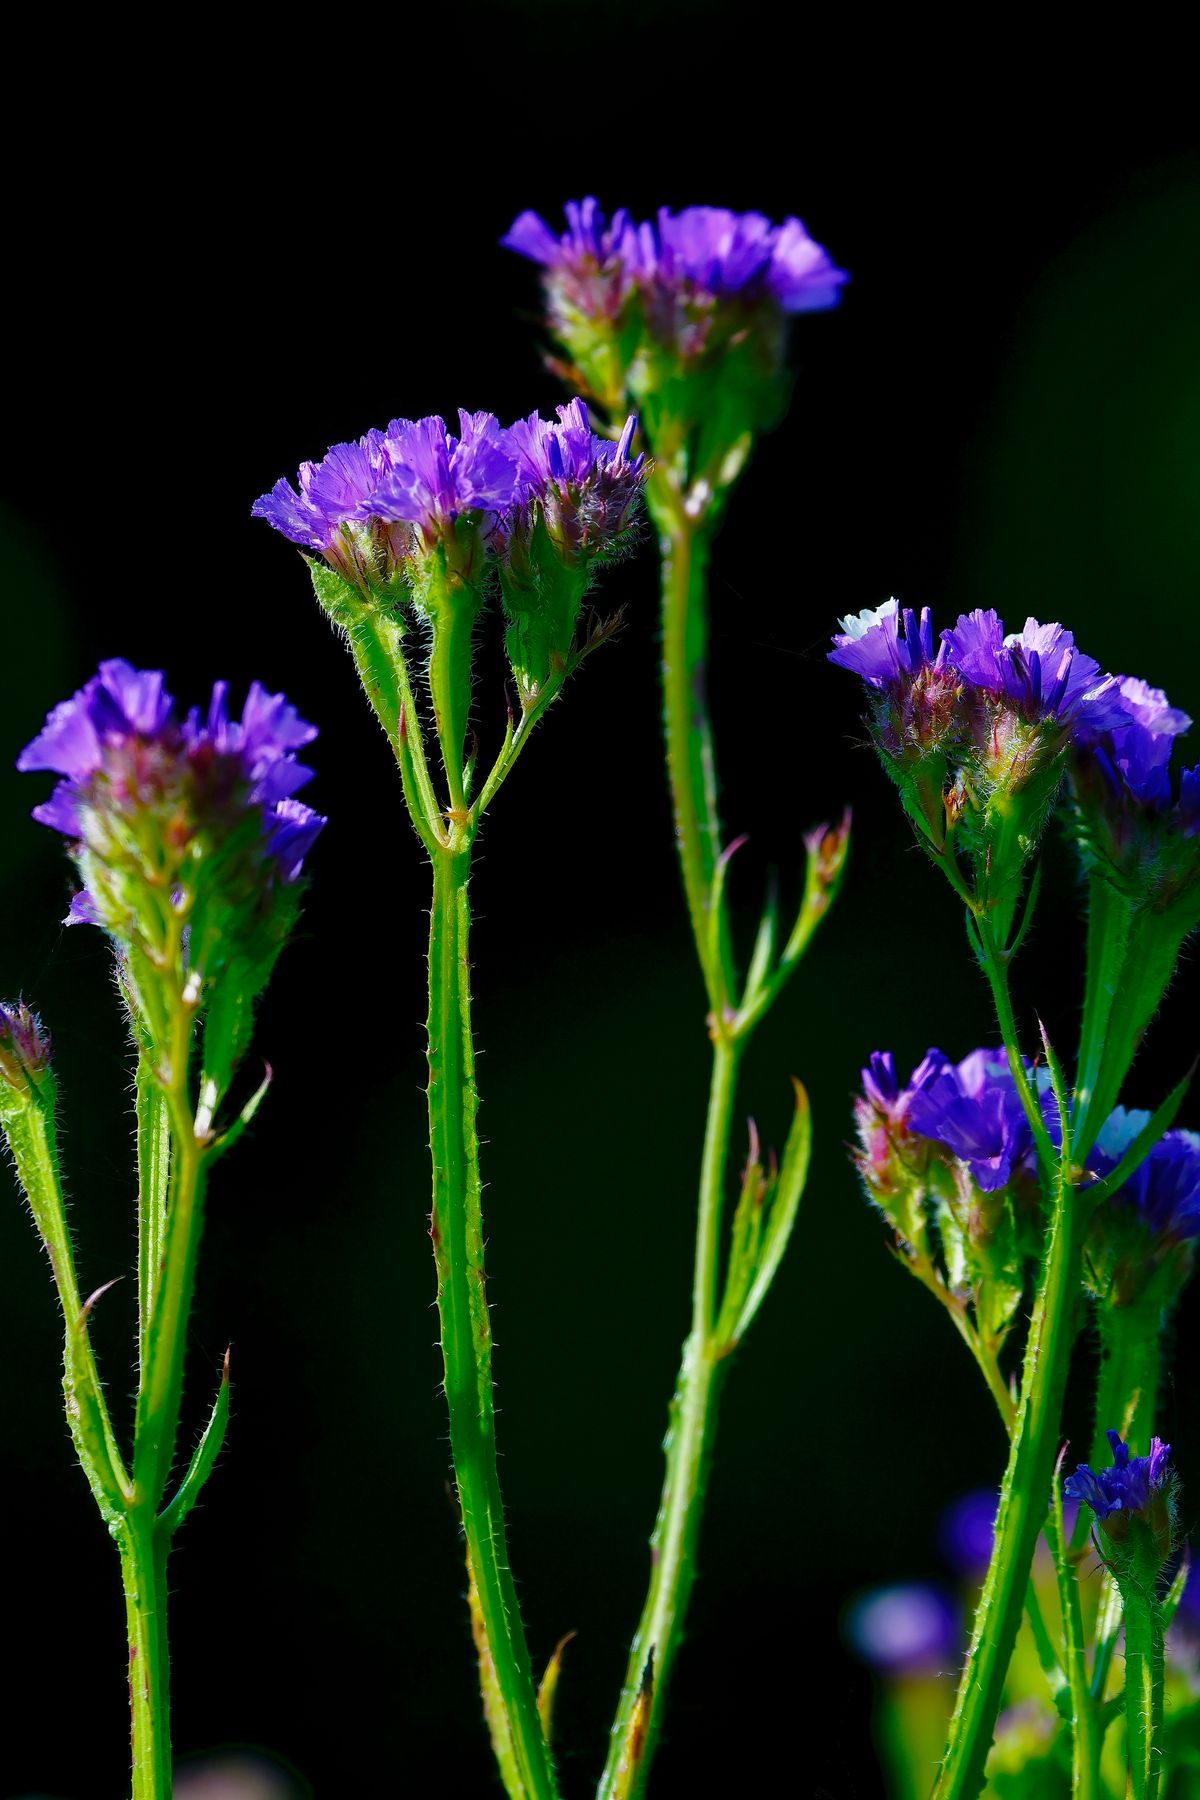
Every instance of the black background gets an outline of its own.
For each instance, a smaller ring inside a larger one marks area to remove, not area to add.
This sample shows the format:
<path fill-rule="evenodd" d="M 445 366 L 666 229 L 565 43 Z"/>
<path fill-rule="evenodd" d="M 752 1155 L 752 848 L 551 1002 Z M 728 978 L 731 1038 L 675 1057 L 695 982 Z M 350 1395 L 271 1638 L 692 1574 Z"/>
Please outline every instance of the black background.
<path fill-rule="evenodd" d="M 297 462 L 394 415 L 488 406 L 505 419 L 562 398 L 534 352 L 535 272 L 496 244 L 517 210 L 591 192 L 640 214 L 699 201 L 798 213 L 854 279 L 841 310 L 797 323 L 797 395 L 788 421 L 761 446 L 733 504 L 713 565 L 713 695 L 730 833 L 749 831 L 732 883 L 747 933 L 769 868 L 795 897 L 804 827 L 854 803 L 856 848 L 840 907 L 749 1057 L 742 1099 L 770 1140 L 786 1130 L 789 1072 L 811 1086 L 818 1148 L 795 1244 L 728 1387 L 693 1607 L 656 1773 L 656 1793 L 877 1794 L 869 1676 L 839 1646 L 845 1596 L 879 1580 L 937 1574 L 936 1515 L 957 1492 L 999 1480 L 1005 1449 L 985 1396 L 946 1319 L 891 1262 L 844 1159 L 850 1094 L 867 1051 L 888 1044 L 907 1067 L 932 1042 L 960 1056 L 993 1029 L 952 898 L 920 859 L 862 737 L 855 684 L 823 660 L 834 616 L 884 599 L 1063 619 L 1102 664 L 1143 674 L 1200 716 L 1200 381 L 1196 321 L 1200 170 L 1186 115 L 1161 89 L 1170 54 L 1101 71 L 998 60 L 950 42 L 841 47 L 775 38 L 755 8 L 449 12 L 420 40 L 347 17 L 167 54 L 110 23 L 62 59 L 32 38 L 11 144 L 9 430 L 0 541 L 4 750 L 0 762 L 0 993 L 25 993 L 54 1031 L 83 1290 L 133 1268 L 132 1120 L 121 1030 L 99 934 L 59 928 L 69 879 L 58 842 L 27 820 L 42 784 L 8 768 L 45 713 L 109 654 L 164 668 L 185 704 L 219 675 L 281 687 L 322 730 L 310 800 L 328 813 L 303 926 L 262 1009 L 256 1042 L 277 1075 L 269 1106 L 215 1181 L 191 1335 L 185 1432 L 197 1431 L 229 1340 L 236 1384 L 227 1452 L 173 1562 L 175 1737 L 181 1753 L 247 1740 L 289 1757 L 321 1796 L 495 1792 L 476 1703 L 434 1343 L 423 1094 L 423 947 L 428 880 L 381 740 L 291 548 L 248 514 L 252 499 Z M 590 1792 L 643 1588 L 666 1405 L 687 1320 L 690 1239 L 707 1067 L 702 998 L 678 890 L 657 733 L 655 562 L 651 541 L 607 586 L 628 624 L 557 706 L 488 820 L 476 877 L 475 983 L 501 1436 L 512 1553 L 536 1660 L 574 1628 L 559 1696 L 564 1791 Z M 5 1633 L 13 1649 L 0 1792 L 116 1800 L 127 1756 L 118 1572 L 62 1425 L 54 1296 L 8 1177 L 0 1215 Z M 1053 836 L 1037 927 L 1017 969 L 1021 1015 L 1070 1045 L 1080 1004 L 1081 934 L 1070 849 Z M 1196 968 L 1189 958 L 1129 1087 L 1133 1104 L 1153 1104 L 1195 1052 Z M 126 1412 L 134 1285 L 128 1278 L 101 1306 L 96 1334 L 116 1415 Z M 1185 1380 L 1165 1393 L 1161 1425 L 1198 1492 L 1200 1433 Z M 475 720 L 485 747 L 503 728 L 504 696 L 495 630 L 481 655 Z M 1088 1429 L 1085 1369 L 1067 1423 L 1081 1448 Z M 1180 1322 L 1181 1368 L 1197 1343 L 1195 1296 Z"/>

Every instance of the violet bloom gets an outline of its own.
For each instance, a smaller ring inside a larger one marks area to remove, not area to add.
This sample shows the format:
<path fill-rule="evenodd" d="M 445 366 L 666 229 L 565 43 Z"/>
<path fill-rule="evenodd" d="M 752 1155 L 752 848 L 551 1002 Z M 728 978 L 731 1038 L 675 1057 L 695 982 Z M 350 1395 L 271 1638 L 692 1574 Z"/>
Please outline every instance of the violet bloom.
<path fill-rule="evenodd" d="M 1020 633 L 1005 634 L 1003 623 L 993 610 L 977 610 L 960 616 L 954 627 L 941 634 L 953 665 L 967 682 L 999 700 L 1007 700 L 1029 724 L 1048 720 L 1066 729 L 1099 729 L 1124 717 L 1117 678 L 1104 674 L 1095 660 L 1077 650 L 1072 633 L 1057 624 L 1044 625 L 1029 617 Z"/>
<path fill-rule="evenodd" d="M 1120 1212 L 1131 1210 L 1157 1241 L 1166 1246 L 1200 1236 L 1200 1134 L 1176 1128 L 1167 1132 L 1106 1204 Z M 1102 1177 L 1110 1174 L 1152 1117 L 1147 1111 L 1117 1107 L 1109 1116 L 1099 1134 L 1090 1158 L 1097 1174 Z"/>
<path fill-rule="evenodd" d="M 884 1674 L 901 1675 L 944 1668 L 955 1656 L 959 1645 L 960 1625 L 957 1609 L 939 1587 L 923 1583 L 906 1583 L 877 1589 L 860 1597 L 849 1606 L 843 1629 L 850 1646 L 865 1661 Z"/>
<path fill-rule="evenodd" d="M 1120 677 L 1118 684 L 1119 713 L 1079 737 L 1073 768 L 1074 785 L 1089 826 L 1093 842 L 1121 867 L 1132 856 L 1136 866 L 1143 851 L 1150 876 L 1160 881 L 1167 870 L 1156 863 L 1164 829 L 1188 839 L 1200 832 L 1200 765 L 1180 772 L 1177 797 L 1171 766 L 1175 739 L 1187 732 L 1193 721 L 1181 710 L 1170 705 L 1166 694 L 1135 677 Z"/>
<path fill-rule="evenodd" d="M 941 668 L 947 661 L 946 645 L 939 645 L 935 655 L 930 608 L 922 608 L 919 618 L 910 608 L 902 609 L 894 597 L 878 607 L 841 618 L 842 631 L 833 636 L 834 649 L 828 653 L 828 660 L 860 676 L 875 691 L 898 690 L 907 685 L 926 667 Z"/>
<path fill-rule="evenodd" d="M 944 1145 L 967 1166 L 980 1189 L 989 1193 L 1007 1186 L 1015 1173 L 1028 1164 L 1032 1149 L 1032 1134 L 1004 1053 L 978 1049 L 957 1065 L 947 1063 L 915 1093 L 907 1112 L 907 1129 Z"/>
<path fill-rule="evenodd" d="M 53 708 L 43 729 L 22 752 L 16 765 L 21 771 L 50 770 L 62 776 L 49 801 L 34 808 L 33 817 L 74 840 L 92 841 L 98 831 L 109 841 L 102 817 L 164 809 L 164 826 L 176 838 L 190 810 L 199 822 L 233 831 L 249 809 L 260 813 L 265 841 L 285 882 L 297 878 L 304 855 L 326 821 L 290 797 L 311 778 L 312 771 L 296 761 L 294 751 L 318 735 L 280 695 L 271 695 L 256 682 L 251 685 L 240 722 L 228 717 L 225 683 L 216 683 L 205 717 L 193 710 L 180 725 L 160 671 L 138 671 L 122 659 L 111 659 L 69 700 Z M 76 896 L 68 922 L 100 922 L 93 896 Z"/>
<path fill-rule="evenodd" d="M 498 422 L 492 413 L 470 413 L 459 409 L 460 436 L 453 436 L 439 416 L 392 422 L 384 440 L 385 465 L 374 493 L 360 506 L 360 516 L 370 515 L 412 524 L 428 548 L 443 538 L 463 513 L 499 513 L 512 504 L 518 493 L 518 474 L 515 460 L 502 443 Z"/>
<path fill-rule="evenodd" d="M 971 1491 L 962 1496 L 946 1509 L 939 1524 L 938 1537 L 939 1545 L 950 1564 L 962 1575 L 973 1578 L 981 1576 L 989 1564 L 993 1547 L 995 1522 L 998 1508 L 998 1494 L 995 1488 Z"/>
<path fill-rule="evenodd" d="M 500 243 L 558 276 L 566 277 L 585 292 L 599 310 L 613 312 L 629 289 L 643 254 L 638 229 L 624 209 L 618 210 L 609 224 L 593 196 L 580 202 L 570 201 L 565 204 L 566 230 L 559 236 L 531 209 L 520 213 Z"/>
<path fill-rule="evenodd" d="M 1083 1464 L 1063 1482 L 1063 1494 L 1088 1505 L 1101 1523 L 1117 1513 L 1146 1513 L 1151 1509 L 1155 1496 L 1169 1491 L 1173 1477 L 1169 1463 L 1170 1446 L 1153 1436 L 1148 1457 L 1132 1457 L 1117 1430 L 1109 1428 L 1106 1433 L 1115 1459 L 1111 1468 L 1097 1472 Z"/>
<path fill-rule="evenodd" d="M 788 217 L 779 227 L 757 212 L 738 214 L 724 208 L 693 206 L 673 215 L 666 207 L 658 212 L 656 237 L 643 228 L 643 267 L 653 258 L 653 278 L 662 286 L 720 298 L 767 298 L 787 314 L 827 309 L 837 305 L 848 276 L 809 235 L 799 219 Z"/>
<path fill-rule="evenodd" d="M 558 422 L 544 420 L 535 412 L 500 433 L 500 445 L 515 463 L 519 477 L 515 503 L 504 525 L 510 533 L 528 521 L 530 509 L 536 506 L 558 551 L 569 560 L 595 556 L 614 546 L 630 522 L 648 470 L 644 453 L 629 457 L 637 419 L 630 415 L 616 444 L 592 432 L 587 406 L 580 397 L 557 408 Z"/>

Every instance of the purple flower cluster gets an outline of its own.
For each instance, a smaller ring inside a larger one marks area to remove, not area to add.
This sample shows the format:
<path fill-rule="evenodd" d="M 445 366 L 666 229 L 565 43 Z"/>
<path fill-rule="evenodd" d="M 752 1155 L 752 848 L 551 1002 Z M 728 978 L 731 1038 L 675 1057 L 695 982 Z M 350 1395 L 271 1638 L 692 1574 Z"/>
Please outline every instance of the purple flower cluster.
<path fill-rule="evenodd" d="M 918 622 L 913 612 L 891 599 L 880 607 L 843 619 L 828 660 L 859 675 L 878 696 L 902 698 L 922 676 L 932 673 L 970 702 L 974 694 L 1009 708 L 1029 725 L 1047 721 L 1070 731 L 1101 730 L 1124 717 L 1118 681 L 1076 647 L 1073 634 L 1057 624 L 1043 625 L 1030 617 L 1020 633 L 1006 634 L 1002 620 L 990 608 L 961 615 L 952 629 L 941 631 L 936 648 L 929 608 L 923 609 Z"/>
<path fill-rule="evenodd" d="M 607 225 L 594 197 L 566 205 L 567 230 L 559 236 L 533 211 L 522 211 L 501 243 L 545 267 L 550 279 L 563 282 L 576 309 L 593 318 L 612 318 L 633 288 L 655 297 L 664 293 L 685 299 L 764 301 L 787 314 L 824 309 L 836 305 L 847 276 L 813 240 L 799 220 L 791 216 L 778 226 L 757 212 L 738 214 L 723 208 L 694 206 L 676 213 L 660 208 L 656 222 L 635 223 L 623 209 Z"/>
<path fill-rule="evenodd" d="M 519 500 L 505 522 L 508 537 L 530 523 L 530 512 L 537 507 L 558 550 L 571 559 L 618 544 L 637 504 L 647 469 L 644 452 L 629 458 L 637 418 L 630 416 L 616 444 L 592 433 L 587 405 L 578 398 L 557 409 L 558 423 L 544 420 L 535 411 L 500 434 L 503 446 L 517 468 Z"/>
<path fill-rule="evenodd" d="M 1063 1482 L 1063 1494 L 1088 1505 L 1101 1522 L 1117 1512 L 1144 1513 L 1150 1508 L 1155 1496 L 1169 1490 L 1173 1475 L 1169 1465 L 1170 1447 L 1154 1436 L 1148 1457 L 1132 1456 L 1115 1428 L 1105 1432 L 1112 1448 L 1114 1463 L 1109 1469 L 1096 1472 L 1084 1464 Z"/>
<path fill-rule="evenodd" d="M 582 400 L 558 409 L 558 424 L 531 417 L 503 430 L 493 414 L 459 412 L 459 436 L 452 435 L 440 417 L 392 421 L 384 432 L 373 429 L 355 443 L 334 445 L 320 462 L 301 464 L 297 489 L 284 477 L 254 503 L 252 515 L 264 518 L 290 540 L 320 552 L 348 579 L 365 586 L 403 566 L 413 554 L 442 542 L 464 515 L 476 523 L 481 536 L 498 549 L 536 506 L 575 549 L 596 553 L 607 547 L 625 525 L 645 475 L 644 456 L 628 457 L 636 420 L 630 417 L 617 444 L 594 434 Z"/>
<path fill-rule="evenodd" d="M 1081 733 L 1074 750 L 1073 783 L 1094 843 L 1119 865 L 1144 850 L 1154 855 L 1154 840 L 1165 830 L 1189 839 L 1200 835 L 1200 764 L 1181 770 L 1176 781 L 1171 768 L 1175 741 L 1191 728 L 1190 716 L 1169 704 L 1166 694 L 1135 677 L 1119 677 L 1112 715 Z"/>
<path fill-rule="evenodd" d="M 936 1049 L 929 1049 L 905 1087 L 900 1084 L 890 1052 L 874 1052 L 862 1074 L 864 1099 L 858 1103 L 858 1121 L 866 1155 L 881 1166 L 897 1131 L 937 1144 L 965 1165 L 982 1192 L 995 1192 L 1009 1185 L 1015 1176 L 1033 1174 L 1033 1138 L 1004 1052 L 980 1048 L 955 1065 Z"/>
<path fill-rule="evenodd" d="M 1107 1204 L 1143 1226 L 1159 1244 L 1169 1245 L 1200 1237 L 1200 1135 L 1180 1128 L 1166 1132 L 1132 1174 L 1112 1196 Z M 1118 1107 L 1108 1116 L 1089 1157 L 1094 1171 L 1100 1178 L 1111 1174 L 1134 1141 L 1151 1121 L 1148 1111 Z"/>
<path fill-rule="evenodd" d="M 325 820 L 293 797 L 313 774 L 293 753 L 318 735 L 280 695 L 271 695 L 256 682 L 251 684 L 240 721 L 229 718 L 226 683 L 216 683 L 206 715 L 194 709 L 179 723 L 160 671 L 139 671 L 120 658 L 102 662 L 98 672 L 72 698 L 53 708 L 43 729 L 22 752 L 16 765 L 22 771 L 49 770 L 63 776 L 48 801 L 34 809 L 33 817 L 74 840 L 86 839 L 97 803 L 133 813 L 189 782 L 197 803 L 226 811 L 235 819 L 254 809 L 261 815 L 265 846 L 285 882 L 294 881 Z M 76 896 L 71 921 L 96 921 L 86 896 Z"/>

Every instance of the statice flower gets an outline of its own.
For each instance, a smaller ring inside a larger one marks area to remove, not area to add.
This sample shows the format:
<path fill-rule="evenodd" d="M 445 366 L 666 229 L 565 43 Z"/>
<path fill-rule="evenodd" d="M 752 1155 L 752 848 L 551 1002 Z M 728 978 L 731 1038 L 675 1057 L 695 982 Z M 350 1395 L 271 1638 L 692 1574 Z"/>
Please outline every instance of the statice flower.
<path fill-rule="evenodd" d="M 1148 1294 L 1157 1308 L 1170 1305 L 1192 1272 L 1200 1229 L 1200 1134 L 1178 1128 L 1165 1133 L 1131 1176 L 1098 1206 L 1089 1231 L 1085 1269 L 1090 1288 L 1109 1306 L 1128 1306 Z M 1127 1150 L 1150 1122 L 1150 1113 L 1118 1106 L 1108 1117 L 1088 1158 L 1091 1170 L 1099 1179 L 1110 1176 Z"/>
<path fill-rule="evenodd" d="M 319 552 L 340 575 L 368 594 L 390 587 L 395 577 L 410 578 L 414 558 L 446 542 L 458 562 L 469 568 L 483 560 L 479 540 L 517 496 L 518 474 L 514 460 L 500 445 L 500 428 L 493 414 L 459 412 L 459 435 L 452 434 L 441 417 L 392 420 L 384 432 L 373 429 L 355 443 L 334 445 L 320 463 L 301 464 L 297 490 L 284 478 L 254 504 L 251 515 L 264 518 L 291 541 Z"/>
<path fill-rule="evenodd" d="M 938 1536 L 939 1546 L 950 1564 L 960 1573 L 971 1578 L 981 1577 L 989 1563 L 993 1548 L 994 1530 L 998 1507 L 998 1494 L 994 1488 L 970 1491 L 951 1504 L 944 1512 L 939 1523 Z"/>
<path fill-rule="evenodd" d="M 1030 1173 L 1033 1143 L 1031 1130 L 1004 1053 L 978 1049 L 956 1065 L 946 1062 L 915 1092 L 907 1114 L 908 1130 L 941 1144 L 965 1164 L 981 1191 L 988 1193 L 1008 1186 L 1016 1173 Z"/>
<path fill-rule="evenodd" d="M 216 683 L 208 707 L 178 719 L 161 671 L 139 671 L 121 659 L 111 659 L 69 700 L 54 708 L 41 731 L 18 757 L 19 770 L 52 770 L 63 778 L 33 817 L 64 834 L 85 884 L 67 921 L 101 924 L 120 941 L 140 940 L 159 956 L 172 918 L 188 920 L 190 966 L 196 980 L 265 930 L 279 908 L 273 896 L 297 882 L 305 856 L 326 821 L 293 797 L 313 774 L 294 754 L 317 735 L 284 698 L 252 683 L 240 719 L 230 717 L 226 683 Z"/>
<path fill-rule="evenodd" d="M 1073 730 L 1096 729 L 1123 717 L 1117 678 L 1104 674 L 1095 660 L 1077 650 L 1073 634 L 1058 624 L 1043 625 L 1029 617 L 1020 633 L 1005 634 L 1003 623 L 993 610 L 977 610 L 959 617 L 955 627 L 941 634 L 954 665 L 969 684 L 1012 706 L 1028 724 L 1050 723 Z"/>
<path fill-rule="evenodd" d="M 643 231 L 643 270 L 659 285 L 695 299 L 698 295 L 726 298 L 736 295 L 751 300 L 768 297 L 786 314 L 835 307 L 848 278 L 794 216 L 776 226 L 760 213 L 737 214 L 725 208 L 693 206 L 673 215 L 666 207 L 658 211 L 656 235 Z"/>
<path fill-rule="evenodd" d="M 637 418 L 630 415 L 616 443 L 593 432 L 586 403 L 579 397 L 557 409 L 557 423 L 543 419 L 535 412 L 500 433 L 500 447 L 515 463 L 519 474 L 514 506 L 506 522 L 511 551 L 513 537 L 528 536 L 536 517 L 540 517 L 559 555 L 566 561 L 592 560 L 618 548 L 636 510 L 647 470 L 645 453 L 630 456 Z"/>
<path fill-rule="evenodd" d="M 1125 893 L 1163 908 L 1182 895 L 1192 914 L 1200 882 L 1200 764 L 1172 773 L 1174 742 L 1191 728 L 1190 717 L 1170 704 L 1165 693 L 1134 677 L 1121 677 L 1118 686 L 1118 712 L 1095 729 L 1080 734 L 1074 750 L 1071 771 L 1081 846 L 1089 866 L 1096 866 Z"/>
<path fill-rule="evenodd" d="M 1170 1446 L 1153 1436 L 1147 1457 L 1132 1456 L 1115 1428 L 1106 1431 L 1114 1459 L 1112 1467 L 1097 1472 L 1082 1464 L 1063 1483 L 1063 1494 L 1088 1505 L 1109 1538 L 1118 1543 L 1126 1540 L 1133 1515 L 1141 1516 L 1153 1531 L 1164 1558 L 1170 1550 L 1174 1515 L 1173 1501 L 1176 1478 L 1170 1464 Z"/>
<path fill-rule="evenodd" d="M 575 313 L 600 318 L 614 319 L 632 286 L 643 257 L 641 234 L 627 212 L 620 208 L 608 223 L 594 196 L 580 202 L 568 201 L 565 206 L 566 230 L 558 236 L 533 210 L 522 211 L 500 243 L 544 267 L 553 298 Z"/>

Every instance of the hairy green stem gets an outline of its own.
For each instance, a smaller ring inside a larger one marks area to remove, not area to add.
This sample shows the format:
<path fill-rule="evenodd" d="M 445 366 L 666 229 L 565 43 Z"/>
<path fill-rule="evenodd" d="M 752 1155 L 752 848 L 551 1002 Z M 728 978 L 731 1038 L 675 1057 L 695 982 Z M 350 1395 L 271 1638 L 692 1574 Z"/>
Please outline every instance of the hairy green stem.
<path fill-rule="evenodd" d="M 172 1790 L 167 1682 L 169 1669 L 166 1645 L 166 1546 L 157 1538 L 153 1514 L 145 1507 L 128 1516 L 119 1538 L 127 1623 L 132 1760 L 132 1800 L 169 1800 Z"/>
<path fill-rule="evenodd" d="M 667 1458 L 665 1482 L 651 1542 L 652 1571 L 646 1600 L 633 1643 L 604 1771 L 598 1790 L 599 1800 L 631 1800 L 643 1789 L 661 1719 L 662 1704 L 692 1586 L 706 1478 L 716 1423 L 716 1402 L 726 1362 L 716 1332 L 724 1178 L 733 1116 L 739 1049 L 727 1039 L 716 1039 L 701 1177 L 693 1290 L 691 1330 L 685 1345 L 665 1442 Z"/>
<path fill-rule="evenodd" d="M 707 567 L 709 542 L 705 527 L 688 518 L 678 497 L 652 489 L 650 499 L 660 529 L 663 561 L 663 645 L 662 654 L 665 740 L 677 846 L 690 920 L 712 1010 L 719 1016 L 728 1000 L 728 938 L 722 926 L 717 957 L 713 957 L 711 915 L 715 871 L 721 847 L 714 742 L 707 701 L 706 666 L 708 643 Z"/>
<path fill-rule="evenodd" d="M 1125 1632 L 1125 1705 L 1127 1750 L 1132 1800 L 1157 1800 L 1161 1775 L 1164 1692 L 1164 1637 L 1160 1605 L 1152 1587 L 1133 1579 L 1124 1581 L 1122 1592 Z"/>
<path fill-rule="evenodd" d="M 138 1263 L 139 1369 L 145 1369 L 148 1357 L 150 1320 L 165 1248 L 165 1225 L 170 1167 L 170 1126 L 167 1102 L 144 1049 L 138 1055 L 136 1074 L 137 1166 L 138 1170 Z"/>
<path fill-rule="evenodd" d="M 504 1710 L 512 1759 L 505 1757 L 508 1791 L 514 1800 L 551 1800 L 557 1790 L 538 1711 L 528 1649 L 508 1555 L 497 1464 L 491 1365 L 492 1340 L 485 1282 L 469 976 L 469 849 L 435 851 L 429 954 L 428 1099 L 433 1181 L 431 1231 L 437 1272 L 438 1300 L 451 1445 L 469 1567 L 478 1606 L 476 1626 L 481 1638 L 481 1673 Z"/>
<path fill-rule="evenodd" d="M 1046 1535 L 1055 1567 L 1063 1626 L 1066 1676 L 1070 1698 L 1072 1737 L 1072 1800 L 1100 1800 L 1103 1793 L 1099 1767 L 1104 1734 L 1089 1683 L 1077 1564 L 1068 1553 L 1065 1535 L 1060 1484 L 1055 1479 L 1052 1502 L 1046 1524 Z"/>

